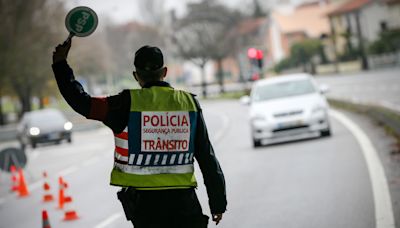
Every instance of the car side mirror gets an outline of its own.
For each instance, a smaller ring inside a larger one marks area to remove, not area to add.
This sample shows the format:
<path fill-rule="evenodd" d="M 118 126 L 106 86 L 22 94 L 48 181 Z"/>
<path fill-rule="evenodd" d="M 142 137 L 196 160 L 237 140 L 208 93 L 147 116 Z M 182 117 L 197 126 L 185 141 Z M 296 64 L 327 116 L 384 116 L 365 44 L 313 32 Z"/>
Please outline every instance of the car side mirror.
<path fill-rule="evenodd" d="M 241 104 L 244 105 L 250 105 L 251 101 L 249 96 L 247 95 L 243 96 L 240 98 L 240 100 Z"/>
<path fill-rule="evenodd" d="M 325 94 L 329 92 L 329 86 L 325 84 L 323 84 L 319 86 L 319 90 L 321 94 Z"/>

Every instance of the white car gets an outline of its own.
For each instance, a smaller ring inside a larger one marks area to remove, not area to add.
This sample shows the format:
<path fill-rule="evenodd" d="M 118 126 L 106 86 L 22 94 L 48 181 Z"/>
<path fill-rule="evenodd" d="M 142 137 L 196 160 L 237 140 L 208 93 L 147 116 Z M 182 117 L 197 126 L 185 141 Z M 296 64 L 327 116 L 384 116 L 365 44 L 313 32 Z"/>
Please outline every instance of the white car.
<path fill-rule="evenodd" d="M 243 97 L 242 102 L 250 104 L 250 120 L 253 144 L 256 147 L 266 144 L 277 143 L 287 141 L 298 140 L 312 137 L 327 136 L 331 135 L 328 111 L 329 107 L 324 94 L 328 90 L 327 86 L 318 87 L 311 75 L 305 74 L 291 74 L 263 79 L 255 82 L 252 87 L 250 97 Z"/>
<path fill-rule="evenodd" d="M 38 143 L 54 142 L 58 143 L 63 140 L 67 140 L 70 144 L 72 142 L 71 133 L 73 125 L 70 121 L 68 121 L 62 112 L 56 109 L 43 109 L 41 110 L 37 110 L 25 113 L 22 119 L 17 128 L 17 137 L 24 149 L 26 145 L 30 144 L 35 149 Z"/>

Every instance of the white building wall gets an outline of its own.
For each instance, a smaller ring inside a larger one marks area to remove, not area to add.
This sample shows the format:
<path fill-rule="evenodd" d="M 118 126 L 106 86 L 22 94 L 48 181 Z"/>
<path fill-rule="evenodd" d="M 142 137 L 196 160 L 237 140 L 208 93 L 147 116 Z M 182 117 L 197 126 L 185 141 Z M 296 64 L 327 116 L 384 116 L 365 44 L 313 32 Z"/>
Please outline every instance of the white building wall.
<path fill-rule="evenodd" d="M 360 20 L 363 36 L 368 42 L 372 42 L 378 39 L 379 39 L 379 35 L 381 31 L 381 22 L 385 22 L 388 23 L 389 21 L 389 14 L 385 4 L 375 2 L 370 4 L 369 4 L 363 8 L 362 9 L 360 15 Z"/>
<path fill-rule="evenodd" d="M 400 4 L 396 4 L 396 5 L 387 6 L 388 12 L 389 12 L 388 16 L 389 16 L 388 24 L 389 28 L 400 28 Z"/>

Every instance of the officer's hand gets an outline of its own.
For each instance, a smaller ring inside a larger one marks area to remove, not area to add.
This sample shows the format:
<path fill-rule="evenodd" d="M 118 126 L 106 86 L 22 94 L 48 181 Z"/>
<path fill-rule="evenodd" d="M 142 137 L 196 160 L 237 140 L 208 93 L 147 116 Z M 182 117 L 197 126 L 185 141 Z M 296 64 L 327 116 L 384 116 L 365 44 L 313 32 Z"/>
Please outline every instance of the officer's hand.
<path fill-rule="evenodd" d="M 222 219 L 223 214 L 222 213 L 220 214 L 213 214 L 212 216 L 212 220 L 216 222 L 216 224 L 217 226 Z"/>
<path fill-rule="evenodd" d="M 54 52 L 53 53 L 53 63 L 59 62 L 67 59 L 70 48 L 71 48 L 72 40 L 73 39 L 69 38 L 62 44 L 60 44 L 56 47 Z"/>

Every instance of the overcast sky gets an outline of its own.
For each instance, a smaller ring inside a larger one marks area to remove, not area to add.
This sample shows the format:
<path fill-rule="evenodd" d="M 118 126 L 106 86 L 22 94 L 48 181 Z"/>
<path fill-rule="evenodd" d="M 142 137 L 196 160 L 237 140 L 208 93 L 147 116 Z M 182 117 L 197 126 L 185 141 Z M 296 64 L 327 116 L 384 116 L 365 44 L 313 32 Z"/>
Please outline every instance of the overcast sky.
<path fill-rule="evenodd" d="M 132 19 L 140 21 L 140 14 L 138 10 L 137 3 L 139 1 L 147 1 L 145 0 L 67 0 L 68 5 L 67 6 L 68 10 L 76 6 L 87 6 L 93 9 L 100 17 L 103 15 L 108 15 L 114 22 L 119 23 L 125 22 Z M 165 5 L 166 10 L 175 9 L 179 12 L 183 12 L 185 8 L 185 4 L 188 2 L 198 2 L 198 0 L 163 0 Z M 239 4 L 243 4 L 247 2 L 251 2 L 253 0 L 222 0 L 219 2 L 223 2 L 230 6 L 238 6 Z"/>

